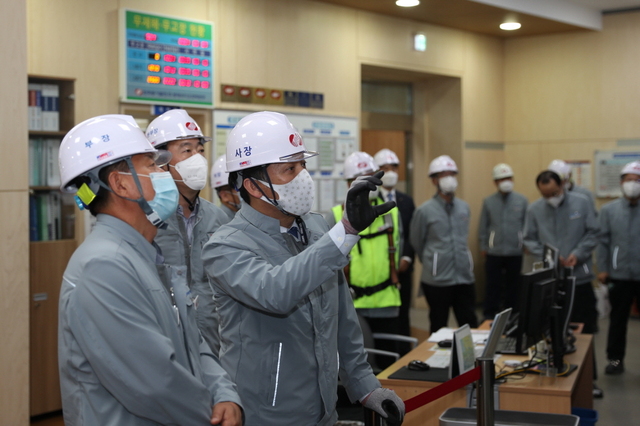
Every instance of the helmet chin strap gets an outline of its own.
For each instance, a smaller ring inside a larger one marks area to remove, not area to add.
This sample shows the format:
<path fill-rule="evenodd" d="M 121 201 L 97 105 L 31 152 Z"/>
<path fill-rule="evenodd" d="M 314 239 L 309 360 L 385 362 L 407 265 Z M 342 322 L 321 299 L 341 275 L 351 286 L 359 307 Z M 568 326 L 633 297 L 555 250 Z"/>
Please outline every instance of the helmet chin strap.
<path fill-rule="evenodd" d="M 250 181 L 255 185 L 265 198 L 281 212 L 286 215 L 295 218 L 295 222 L 299 229 L 300 240 L 303 245 L 308 245 L 308 241 L 307 230 L 306 225 L 304 221 L 300 216 L 294 215 L 288 212 L 278 205 L 277 200 L 269 198 L 258 184 L 258 182 L 251 177 L 249 177 Z M 267 178 L 267 182 L 272 192 L 275 196 L 275 192 L 268 174 L 265 170 L 265 174 Z M 265 169 L 267 168 L 264 165 L 263 167 Z"/>
<path fill-rule="evenodd" d="M 249 177 L 249 179 L 258 189 L 265 198 L 274 206 L 281 212 L 287 216 L 298 217 L 298 216 L 292 214 L 283 209 L 278 203 L 276 199 L 272 199 L 268 196 L 266 194 L 258 184 L 258 183 L 253 177 Z M 266 171 L 266 166 L 264 165 L 260 167 L 262 167 L 265 173 L 267 182 L 268 183 L 272 193 L 275 197 L 275 191 L 273 187 L 272 183 L 268 174 Z"/>
<path fill-rule="evenodd" d="M 152 209 L 143 195 L 142 187 L 139 178 L 131 160 L 131 157 L 127 157 L 125 160 L 139 192 L 141 196 L 137 199 L 133 199 L 121 196 L 117 194 L 106 184 L 98 178 L 97 182 L 99 186 L 111 192 L 115 195 L 129 201 L 136 202 L 144 212 L 150 222 L 155 226 L 161 229 L 165 229 L 168 225 L 163 221 L 162 221 L 157 213 Z"/>

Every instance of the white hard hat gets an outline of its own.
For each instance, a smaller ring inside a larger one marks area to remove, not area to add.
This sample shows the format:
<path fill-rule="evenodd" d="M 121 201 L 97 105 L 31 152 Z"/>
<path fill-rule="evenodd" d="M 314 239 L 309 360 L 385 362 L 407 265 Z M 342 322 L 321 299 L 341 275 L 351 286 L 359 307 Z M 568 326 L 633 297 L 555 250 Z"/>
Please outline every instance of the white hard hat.
<path fill-rule="evenodd" d="M 152 145 L 158 148 L 174 140 L 184 139 L 199 138 L 203 143 L 212 139 L 208 137 L 204 137 L 202 132 L 196 121 L 183 109 L 174 109 L 166 112 L 154 119 L 148 126 L 145 133 Z"/>
<path fill-rule="evenodd" d="M 380 167 L 384 165 L 399 165 L 400 161 L 396 154 L 389 149 L 385 148 L 376 153 L 374 156 L 375 163 Z"/>
<path fill-rule="evenodd" d="M 634 162 L 627 163 L 623 168 L 621 172 L 621 176 L 625 175 L 626 174 L 633 174 L 640 175 L 640 161 L 632 161 Z"/>
<path fill-rule="evenodd" d="M 493 168 L 493 179 L 496 180 L 502 179 L 510 177 L 513 177 L 513 172 L 510 166 L 504 163 L 500 163 Z"/>
<path fill-rule="evenodd" d="M 568 179 L 568 178 L 571 173 L 571 166 L 564 161 L 559 159 L 554 159 L 548 165 L 547 169 L 554 172 L 559 175 L 562 180 Z"/>
<path fill-rule="evenodd" d="M 307 150 L 299 133 L 285 115 L 276 112 L 265 111 L 247 115 L 239 121 L 229 134 L 227 141 L 227 165 L 226 170 L 230 173 L 262 165 L 266 165 L 274 163 L 284 163 L 303 160 L 317 155 L 319 153 Z"/>
<path fill-rule="evenodd" d="M 211 172 L 211 184 L 213 189 L 215 189 L 224 186 L 229 185 L 228 178 L 229 175 L 226 171 L 226 155 L 223 154 L 215 161 L 212 167 Z"/>
<path fill-rule="evenodd" d="M 354 179 L 360 176 L 378 171 L 378 167 L 374 161 L 373 157 L 365 152 L 358 151 L 351 154 L 345 159 L 344 168 L 344 177 L 347 179 Z"/>
<path fill-rule="evenodd" d="M 429 175 L 430 177 L 438 173 L 443 172 L 449 171 L 453 172 L 458 173 L 458 169 L 456 164 L 454 160 L 447 155 L 443 155 L 438 157 L 431 161 L 429 168 Z"/>
<path fill-rule="evenodd" d="M 111 115 L 98 116 L 84 121 L 73 128 L 66 134 L 61 143 L 59 154 L 59 164 L 61 179 L 61 191 L 66 192 L 75 192 L 78 188 L 70 183 L 76 178 L 91 172 L 94 176 L 93 183 L 97 183 L 97 173 L 103 167 L 130 156 L 143 153 L 157 153 L 156 149 L 152 146 L 131 116 L 110 114 Z M 93 189 L 97 190 L 97 185 Z"/>

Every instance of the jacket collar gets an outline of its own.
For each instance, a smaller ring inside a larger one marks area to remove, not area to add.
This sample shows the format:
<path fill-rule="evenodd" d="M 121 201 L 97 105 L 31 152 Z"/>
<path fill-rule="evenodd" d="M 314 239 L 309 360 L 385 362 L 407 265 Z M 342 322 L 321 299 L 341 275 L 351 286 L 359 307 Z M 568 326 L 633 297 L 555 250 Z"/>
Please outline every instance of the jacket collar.
<path fill-rule="evenodd" d="M 96 226 L 100 225 L 106 227 L 109 231 L 125 241 L 143 256 L 151 262 L 156 263 L 157 250 L 155 246 L 148 242 L 141 233 L 125 222 L 113 216 L 106 214 L 98 214 Z"/>
<path fill-rule="evenodd" d="M 237 215 L 242 217 L 251 224 L 262 231 L 270 235 L 280 235 L 280 224 L 279 220 L 263 214 L 259 212 L 243 201 L 241 209 L 238 211 Z"/>

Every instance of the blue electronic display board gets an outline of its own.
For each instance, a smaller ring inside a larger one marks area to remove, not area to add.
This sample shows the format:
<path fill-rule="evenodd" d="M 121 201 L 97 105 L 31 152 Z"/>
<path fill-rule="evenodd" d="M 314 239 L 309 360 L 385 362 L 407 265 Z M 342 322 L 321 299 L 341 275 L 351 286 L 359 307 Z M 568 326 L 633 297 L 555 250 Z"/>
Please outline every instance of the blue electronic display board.
<path fill-rule="evenodd" d="M 213 107 L 213 24 L 209 22 L 189 20 L 122 9 L 121 14 L 121 100 L 127 102 Z"/>

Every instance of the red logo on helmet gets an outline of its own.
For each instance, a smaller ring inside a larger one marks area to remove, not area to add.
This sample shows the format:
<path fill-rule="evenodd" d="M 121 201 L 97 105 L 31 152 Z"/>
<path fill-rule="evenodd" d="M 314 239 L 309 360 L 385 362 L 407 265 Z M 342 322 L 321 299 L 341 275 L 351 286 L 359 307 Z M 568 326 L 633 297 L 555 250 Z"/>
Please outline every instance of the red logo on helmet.
<path fill-rule="evenodd" d="M 297 133 L 293 133 L 295 134 L 290 134 L 289 138 L 289 142 L 295 147 L 302 146 L 302 140 L 299 134 Z"/>
<path fill-rule="evenodd" d="M 360 162 L 357 164 L 357 168 L 360 169 L 366 168 L 368 165 L 368 163 L 366 162 Z"/>
<path fill-rule="evenodd" d="M 187 122 L 186 124 L 186 128 L 193 131 L 198 131 L 199 129 L 196 123 L 192 122 Z"/>

